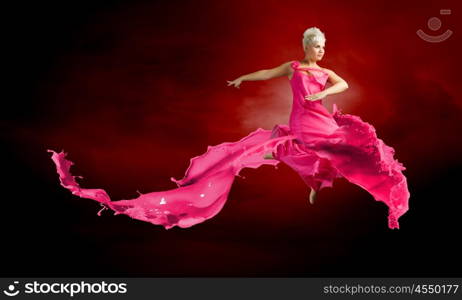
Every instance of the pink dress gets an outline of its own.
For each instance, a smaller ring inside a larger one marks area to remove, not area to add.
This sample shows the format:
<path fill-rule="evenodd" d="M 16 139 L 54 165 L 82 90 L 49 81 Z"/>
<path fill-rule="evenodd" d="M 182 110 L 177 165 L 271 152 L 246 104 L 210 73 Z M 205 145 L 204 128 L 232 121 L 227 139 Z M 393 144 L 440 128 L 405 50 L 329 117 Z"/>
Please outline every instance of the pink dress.
<path fill-rule="evenodd" d="M 72 162 L 66 159 L 64 150 L 59 153 L 50 150 L 62 186 L 68 189 L 75 195 L 100 202 L 103 208 L 110 208 L 117 214 L 124 214 L 136 219 L 164 226 L 165 230 L 176 226 L 187 228 L 211 218 L 220 212 L 226 201 L 234 179 L 243 168 L 257 168 L 264 164 L 275 166 L 282 161 L 298 173 L 306 184 L 317 191 L 325 187 L 331 187 L 335 178 L 343 177 L 366 190 L 378 201 L 384 202 L 388 207 L 388 228 L 399 228 L 398 218 L 408 210 L 409 193 L 406 178 L 402 173 L 404 166 L 394 158 L 394 150 L 377 137 L 373 126 L 352 115 L 342 114 L 334 103 L 334 111 L 331 115 L 322 104 L 322 100 L 312 101 L 303 100 L 305 96 L 324 90 L 329 75 L 324 70 L 313 68 L 302 68 L 297 60 L 290 65 L 294 70 L 290 83 L 293 95 L 293 104 L 289 125 L 275 125 L 271 131 L 259 128 L 237 142 L 227 142 L 214 146 L 209 146 L 206 153 L 192 158 L 184 176 L 181 180 L 171 179 L 178 187 L 170 190 L 141 194 L 135 199 L 112 201 L 104 189 L 86 189 L 80 187 L 75 178 L 70 172 Z M 274 159 L 264 159 L 263 155 L 272 152 Z"/>

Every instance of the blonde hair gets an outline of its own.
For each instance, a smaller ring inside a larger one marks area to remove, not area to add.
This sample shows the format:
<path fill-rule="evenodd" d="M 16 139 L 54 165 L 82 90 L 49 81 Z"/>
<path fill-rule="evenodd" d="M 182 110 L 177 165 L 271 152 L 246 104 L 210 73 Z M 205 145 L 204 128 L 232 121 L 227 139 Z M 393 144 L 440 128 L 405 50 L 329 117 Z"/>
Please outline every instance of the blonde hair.
<path fill-rule="evenodd" d="M 303 43 L 303 49 L 305 49 L 306 45 L 310 45 L 314 44 L 315 41 L 321 42 L 325 42 L 326 40 L 324 33 L 318 28 L 316 27 L 313 27 L 306 29 L 304 33 L 303 34 L 302 45 Z"/>

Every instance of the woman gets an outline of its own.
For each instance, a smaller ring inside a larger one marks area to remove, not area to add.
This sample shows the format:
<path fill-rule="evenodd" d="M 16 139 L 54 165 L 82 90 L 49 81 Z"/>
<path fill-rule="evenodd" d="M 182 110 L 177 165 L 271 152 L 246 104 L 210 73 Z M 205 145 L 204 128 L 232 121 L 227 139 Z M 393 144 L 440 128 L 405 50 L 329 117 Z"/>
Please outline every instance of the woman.
<path fill-rule="evenodd" d="M 249 74 L 241 76 L 232 81 L 228 81 L 228 85 L 232 85 L 239 88 L 242 81 L 247 81 L 266 80 L 279 77 L 286 76 L 291 80 L 294 74 L 295 69 L 299 69 L 314 77 L 319 76 L 327 75 L 327 81 L 333 84 L 329 88 L 305 95 L 304 98 L 307 101 L 316 101 L 318 106 L 322 105 L 320 100 L 331 94 L 341 93 L 348 88 L 348 83 L 334 72 L 328 69 L 320 67 L 317 62 L 323 58 L 325 51 L 325 36 L 318 28 L 314 27 L 306 30 L 302 41 L 305 54 L 304 59 L 299 62 L 295 61 L 287 62 L 273 69 L 267 70 L 262 70 Z M 301 115 L 295 111 L 300 111 L 300 105 L 296 105 L 291 116 L 291 128 L 295 128 L 302 129 L 296 123 L 296 118 Z M 317 193 L 315 188 L 312 188 L 310 194 L 310 203 L 313 204 Z M 274 158 L 270 153 L 263 157 L 269 159 Z M 311 125 L 318 127 L 321 124 L 313 122 Z M 309 116 L 312 118 L 318 118 L 318 116 Z M 325 110 L 320 111 L 325 115 Z M 324 125 L 320 130 L 325 130 Z M 300 104 L 298 101 L 294 104 Z M 312 70 L 314 74 L 310 74 Z M 319 110 L 316 112 L 319 114 Z M 331 120 L 327 122 L 333 122 Z M 315 86 L 312 90 L 316 88 Z"/>
<path fill-rule="evenodd" d="M 311 189 L 310 202 L 314 202 L 317 193 L 320 189 L 331 186 L 335 178 L 343 177 L 367 190 L 377 201 L 382 201 L 389 207 L 388 222 L 389 228 L 399 228 L 398 218 L 408 210 L 409 193 L 406 179 L 401 171 L 406 169 L 394 157 L 394 149 L 384 144 L 376 135 L 373 127 L 356 116 L 341 114 L 335 104 L 333 114 L 329 113 L 322 104 L 322 99 L 328 95 L 341 92 L 348 88 L 348 84 L 332 71 L 318 66 L 317 61 L 321 60 L 324 54 L 325 38 L 323 33 L 316 27 L 305 30 L 303 41 L 305 57 L 302 61 L 292 61 L 270 70 L 263 70 L 242 76 L 227 83 L 238 88 L 243 81 L 262 80 L 288 75 L 293 95 L 293 103 L 289 125 L 275 125 L 272 131 L 259 128 L 237 142 L 227 142 L 214 146 L 209 146 L 206 153 L 191 159 L 190 164 L 183 179 L 179 180 L 171 178 L 179 187 L 166 191 L 141 194 L 136 199 L 113 201 L 103 189 L 87 189 L 81 188 L 69 171 L 72 162 L 65 159 L 66 153 L 51 152 L 62 186 L 70 190 L 74 195 L 98 201 L 104 208 L 110 208 L 117 214 L 124 214 L 136 219 L 163 226 L 167 229 L 177 226 L 186 228 L 202 222 L 215 216 L 224 206 L 234 179 L 243 168 L 257 168 L 264 164 L 276 166 L 280 161 L 294 169 Z M 333 84 L 328 88 L 324 88 L 328 81 Z"/>

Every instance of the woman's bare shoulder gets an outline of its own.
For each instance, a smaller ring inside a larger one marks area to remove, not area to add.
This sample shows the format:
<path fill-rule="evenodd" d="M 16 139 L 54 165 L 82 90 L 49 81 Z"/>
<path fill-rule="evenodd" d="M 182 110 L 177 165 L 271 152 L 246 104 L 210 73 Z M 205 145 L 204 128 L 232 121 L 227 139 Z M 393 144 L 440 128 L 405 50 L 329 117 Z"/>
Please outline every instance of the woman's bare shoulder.
<path fill-rule="evenodd" d="M 319 68 L 329 74 L 333 74 L 334 73 L 335 75 L 335 72 L 330 69 L 322 67 Z"/>
<path fill-rule="evenodd" d="M 335 71 L 331 69 L 322 67 L 319 68 L 329 73 L 334 74 L 335 74 Z"/>

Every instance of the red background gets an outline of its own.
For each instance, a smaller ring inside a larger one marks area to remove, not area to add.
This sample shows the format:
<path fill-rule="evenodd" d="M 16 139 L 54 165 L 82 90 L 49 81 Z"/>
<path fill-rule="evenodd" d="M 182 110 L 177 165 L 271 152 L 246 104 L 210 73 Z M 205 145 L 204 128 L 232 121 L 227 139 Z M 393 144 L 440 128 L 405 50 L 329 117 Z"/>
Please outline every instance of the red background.
<path fill-rule="evenodd" d="M 460 121 L 462 107 L 460 77 L 460 11 L 456 1 L 429 2 L 414 1 L 231 1 L 115 1 L 98 4 L 83 2 L 54 3 L 49 1 L 11 9 L 11 31 L 8 44 L 12 96 L 2 114 L 3 157 L 7 159 L 4 231 L 4 237 L 12 242 L 4 247 L 11 259 L 1 270 L 4 275 L 37 275 L 230 276 L 449 276 L 461 272 L 459 255 L 461 248 L 453 243 L 460 226 L 460 196 L 455 193 L 461 165 Z M 396 150 L 396 158 L 405 165 L 411 195 L 409 212 L 400 219 L 401 230 L 389 230 L 386 225 L 386 207 L 372 198 L 367 192 L 343 179 L 336 181 L 333 188 L 322 190 L 314 207 L 308 203 L 308 189 L 296 173 L 283 164 L 243 170 L 244 178 L 236 178 L 227 203 L 216 217 L 188 229 L 175 228 L 168 231 L 158 226 L 105 212 L 99 217 L 95 214 L 100 208 L 96 202 L 74 196 L 59 185 L 58 176 L 46 148 L 69 153 L 67 158 L 74 162 L 71 173 L 85 177 L 78 181 L 84 188 L 104 188 L 114 200 L 135 198 L 138 194 L 175 188 L 169 177 L 182 178 L 191 158 L 206 152 L 207 146 L 238 140 L 257 128 L 271 129 L 274 124 L 287 123 L 292 103 L 288 78 L 243 82 L 240 89 L 228 87 L 226 81 L 248 73 L 277 66 L 284 62 L 303 59 L 302 32 L 312 26 L 318 26 L 326 35 L 326 54 L 319 65 L 333 70 L 351 85 L 346 92 L 328 97 L 325 103 L 329 110 L 335 102 L 343 112 L 356 115 L 375 126 L 379 137 Z M 416 35 L 418 28 L 432 34 L 426 23 L 430 17 L 440 17 L 443 26 L 434 35 L 451 28 L 454 34 L 447 40 L 438 44 L 425 42 Z M 450 16 L 439 16 L 439 9 L 453 9 Z"/>

